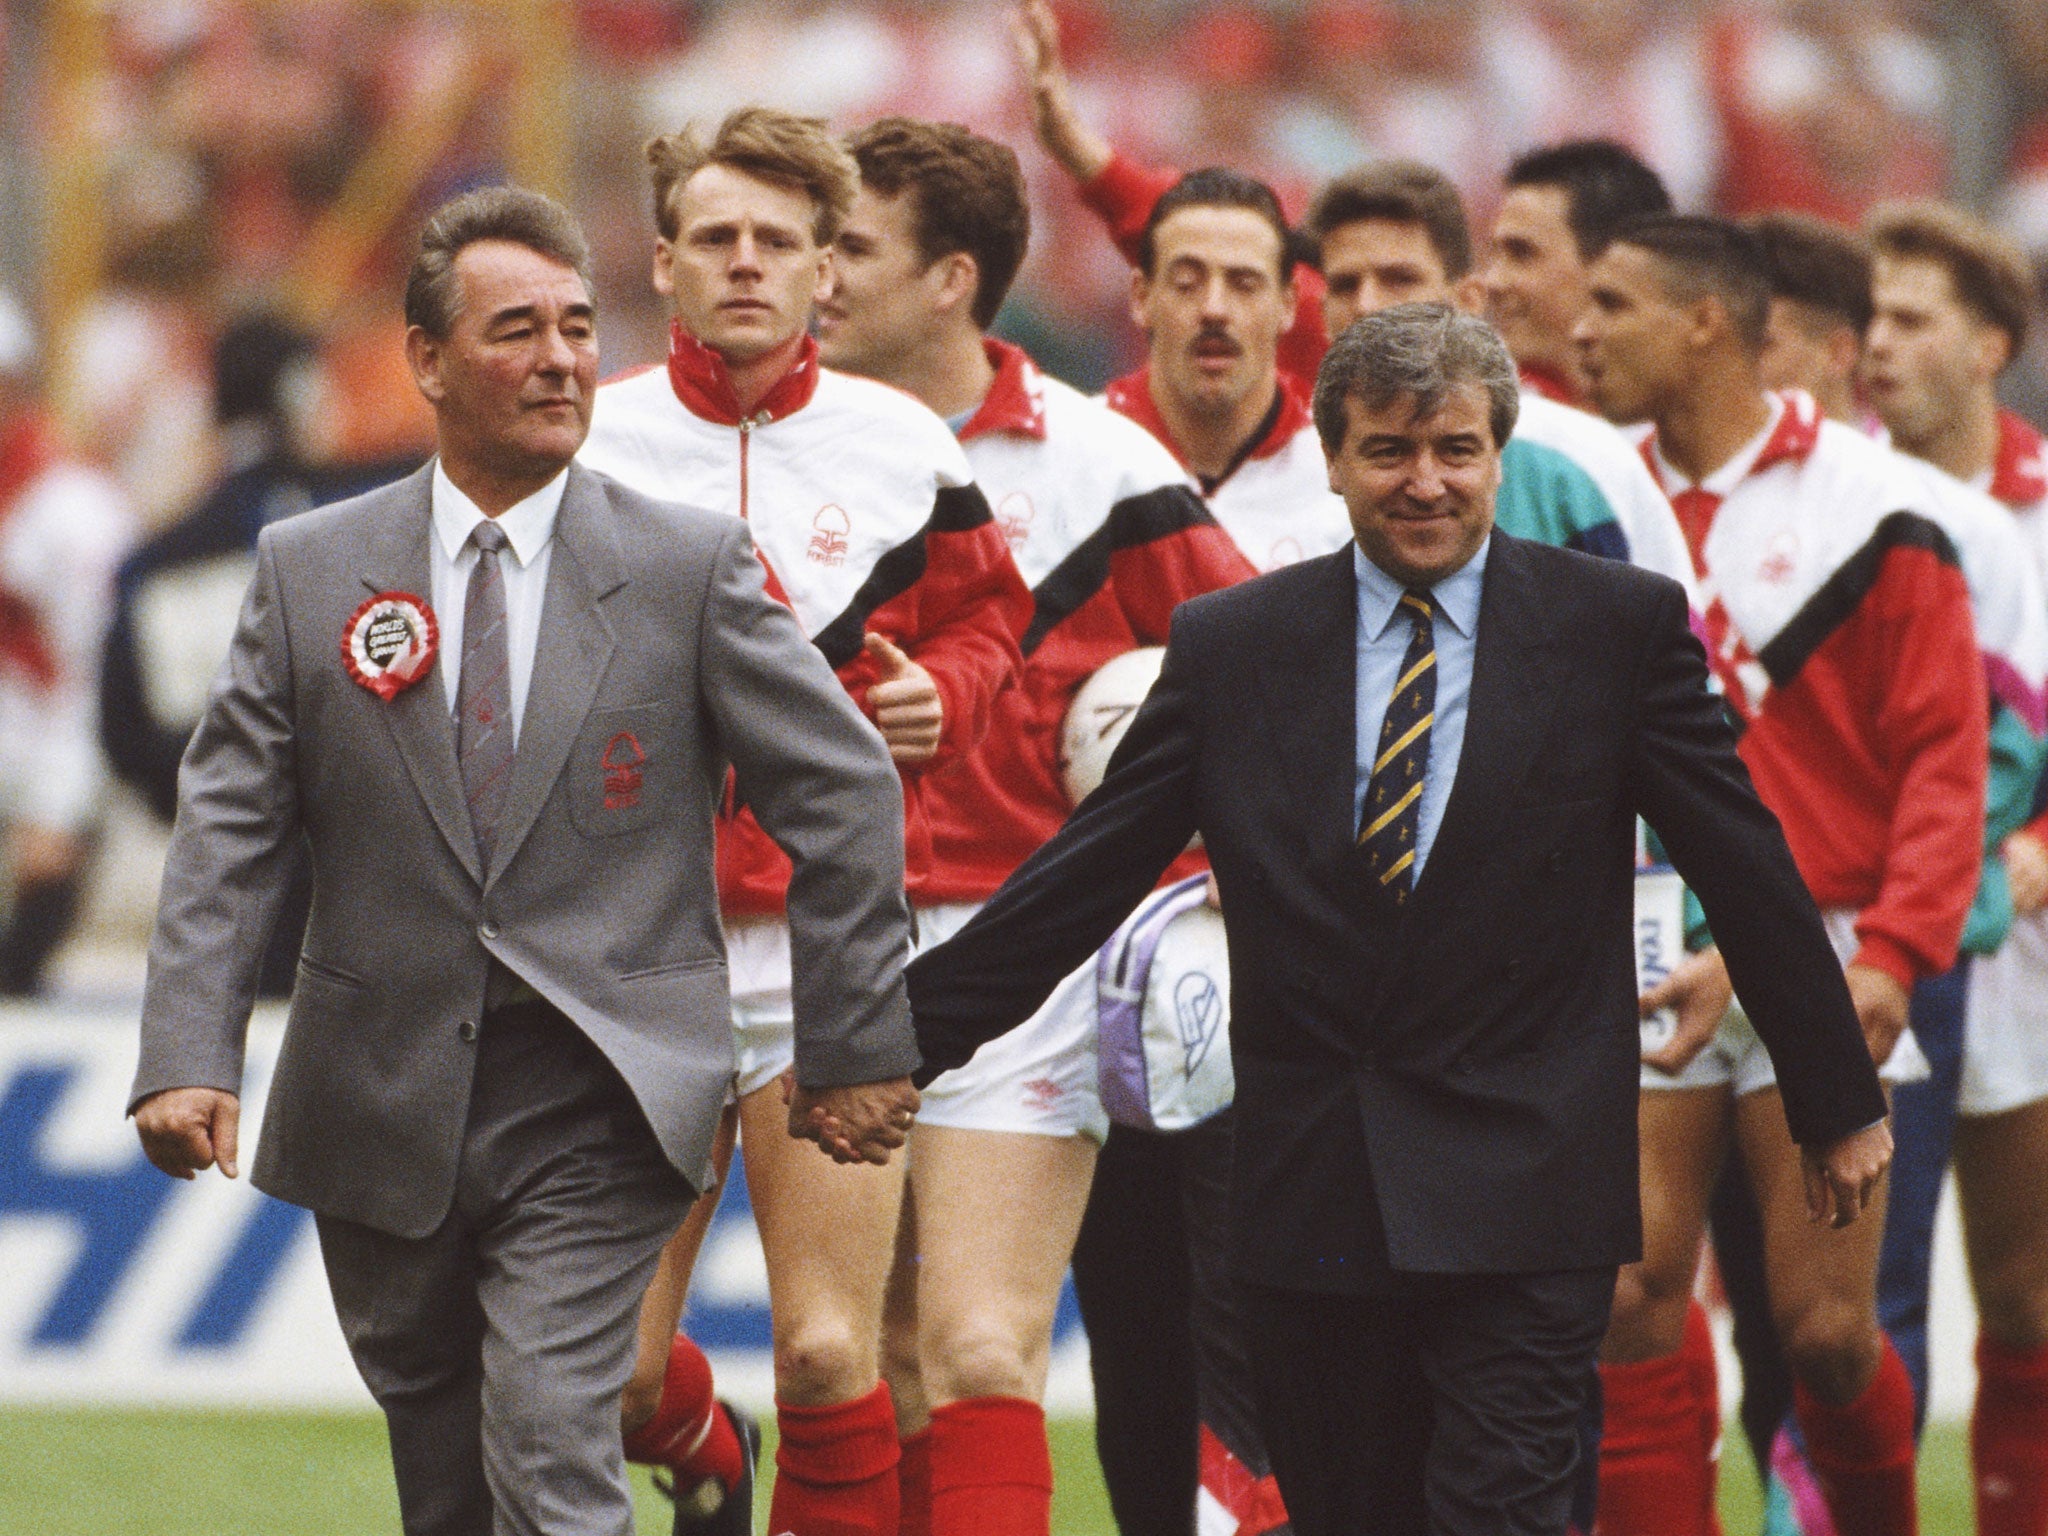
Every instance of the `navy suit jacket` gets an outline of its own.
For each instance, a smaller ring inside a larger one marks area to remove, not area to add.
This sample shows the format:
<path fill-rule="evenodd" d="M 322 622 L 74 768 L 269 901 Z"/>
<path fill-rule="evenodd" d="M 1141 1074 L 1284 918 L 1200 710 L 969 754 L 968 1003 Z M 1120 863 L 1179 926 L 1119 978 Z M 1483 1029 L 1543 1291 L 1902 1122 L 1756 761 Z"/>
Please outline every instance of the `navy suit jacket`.
<path fill-rule="evenodd" d="M 1773 814 L 1756 797 L 1676 583 L 1637 568 L 1496 534 L 1484 582 L 1465 743 L 1438 839 L 1409 901 L 1395 913 L 1365 879 L 1354 844 L 1355 580 L 1349 548 L 1186 603 L 1177 611 L 1162 674 L 1114 757 L 1103 785 L 957 936 L 912 964 L 909 990 L 928 1077 L 1021 1021 L 1113 931 L 1198 830 L 1219 881 L 1229 941 L 1237 1099 L 1233 1198 L 1236 1266 L 1241 1277 L 1284 1288 L 1355 1292 L 1383 1273 L 1520 1273 L 1619 1264 L 1640 1254 L 1637 1130 L 1639 1039 L 1632 937 L 1635 817 L 1645 817 L 1704 906 L 1746 1009 L 1775 1060 L 1794 1138 L 1820 1146 L 1881 1119 L 1887 1111 L 1838 963 Z"/>

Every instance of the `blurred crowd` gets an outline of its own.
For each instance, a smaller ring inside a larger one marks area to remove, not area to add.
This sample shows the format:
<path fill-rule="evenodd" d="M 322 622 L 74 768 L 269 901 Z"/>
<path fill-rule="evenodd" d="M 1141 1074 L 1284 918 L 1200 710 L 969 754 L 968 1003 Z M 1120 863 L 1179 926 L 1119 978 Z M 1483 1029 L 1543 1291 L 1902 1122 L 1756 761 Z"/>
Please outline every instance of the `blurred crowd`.
<path fill-rule="evenodd" d="M 665 329 L 646 278 L 652 234 L 639 147 L 648 135 L 754 100 L 819 114 L 846 128 L 891 111 L 960 122 L 1017 146 L 1033 184 L 1032 252 L 998 326 L 1073 383 L 1093 389 L 1138 359 L 1125 265 L 1060 169 L 1036 146 L 1005 13 L 997 0 L 547 0 L 505 4 L 112 0 L 8 6 L 1 15 L 0 201 L 13 215 L 0 269 L 14 293 L 0 340 L 0 821 L 7 823 L 0 936 L 30 930 L 17 957 L 0 937 L 0 989 L 32 989 L 75 904 L 107 778 L 104 762 L 53 758 L 51 743 L 99 719 L 104 646 L 108 762 L 157 808 L 231 620 L 255 530 L 270 518 L 399 473 L 428 451 L 430 423 L 403 370 L 396 292 L 420 215 L 462 187 L 555 168 L 594 243 L 607 371 L 657 358 Z M 1661 172 L 1682 207 L 1736 213 L 1791 207 L 1850 223 L 1882 199 L 1937 193 L 1994 218 L 2048 269 L 2048 9 L 2024 0 L 1065 0 L 1057 6 L 1082 114 L 1141 163 L 1226 163 L 1270 179 L 1290 200 L 1363 159 L 1413 155 L 1450 172 L 1484 229 L 1510 158 L 1541 142 L 1603 134 L 1631 146 Z M 2039 344 L 2006 379 L 2009 399 L 2038 418 L 2048 413 L 2048 356 Z M 46 193 L 70 156 L 90 160 L 89 207 L 67 213 Z M 18 517 L 39 474 L 64 466 L 68 511 Z M 91 280 L 70 294 L 49 279 L 89 243 Z M 25 664 L 38 623 L 70 647 Z M 533 65 L 567 52 L 555 96 Z"/>

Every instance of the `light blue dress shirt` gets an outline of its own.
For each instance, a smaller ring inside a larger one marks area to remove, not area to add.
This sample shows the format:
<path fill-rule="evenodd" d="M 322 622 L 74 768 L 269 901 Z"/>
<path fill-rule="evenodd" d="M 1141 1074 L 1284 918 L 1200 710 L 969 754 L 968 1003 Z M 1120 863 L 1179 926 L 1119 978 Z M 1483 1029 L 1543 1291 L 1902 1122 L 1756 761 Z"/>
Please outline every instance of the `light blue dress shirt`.
<path fill-rule="evenodd" d="M 1491 535 L 1467 564 L 1429 590 L 1437 612 L 1432 626 L 1436 661 L 1436 690 L 1428 762 L 1421 796 L 1413 877 L 1419 880 L 1439 829 L 1462 749 L 1485 564 Z M 1353 828 L 1355 833 L 1366 795 L 1384 718 L 1414 627 L 1398 607 L 1405 587 L 1373 564 L 1354 542 L 1353 551 L 1357 582 L 1356 757 Z"/>

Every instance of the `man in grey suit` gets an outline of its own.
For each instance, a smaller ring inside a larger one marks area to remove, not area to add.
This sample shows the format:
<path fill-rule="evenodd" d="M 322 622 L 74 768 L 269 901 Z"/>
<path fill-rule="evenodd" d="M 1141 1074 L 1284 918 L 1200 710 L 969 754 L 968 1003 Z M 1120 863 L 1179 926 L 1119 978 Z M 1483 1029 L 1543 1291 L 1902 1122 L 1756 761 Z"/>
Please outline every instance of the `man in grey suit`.
<path fill-rule="evenodd" d="M 639 1302 L 660 1247 L 710 1177 L 708 1151 L 735 1066 L 713 874 L 713 814 L 734 766 L 762 823 L 791 855 L 797 1058 L 790 1127 L 837 1157 L 887 1160 L 915 1113 L 915 1049 L 898 972 L 906 949 L 900 788 L 888 752 L 764 582 L 743 521 L 653 502 L 571 462 L 587 431 L 597 355 L 584 243 L 567 214 L 537 194 L 497 188 L 456 199 L 429 221 L 407 286 L 408 360 L 438 419 L 438 458 L 404 483 L 266 529 L 231 655 L 187 755 L 150 962 L 132 1110 L 150 1159 L 181 1178 L 214 1164 L 234 1176 L 242 1048 L 264 942 L 301 832 L 313 851 L 313 911 L 252 1177 L 263 1190 L 314 1210 L 336 1308 L 359 1369 L 386 1413 L 407 1532 L 627 1534 L 633 1529 L 616 1422 Z"/>

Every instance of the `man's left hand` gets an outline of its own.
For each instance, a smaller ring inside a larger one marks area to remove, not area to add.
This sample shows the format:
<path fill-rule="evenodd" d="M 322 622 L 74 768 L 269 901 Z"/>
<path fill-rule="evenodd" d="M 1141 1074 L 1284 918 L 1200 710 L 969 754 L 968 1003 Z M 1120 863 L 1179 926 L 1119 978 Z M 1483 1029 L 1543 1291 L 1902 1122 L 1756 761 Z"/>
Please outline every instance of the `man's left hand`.
<path fill-rule="evenodd" d="M 868 690 L 869 707 L 895 762 L 916 765 L 930 761 L 938 751 L 943 721 L 942 697 L 931 675 L 885 636 L 869 632 L 864 638 L 865 649 L 876 661 L 880 677 Z"/>
<path fill-rule="evenodd" d="M 1908 1024 L 1910 999 L 1907 990 L 1891 975 L 1874 967 L 1852 964 L 1845 968 L 1845 978 L 1873 1062 L 1881 1066 L 1887 1061 Z"/>
<path fill-rule="evenodd" d="M 1892 1158 L 1893 1142 L 1887 1122 L 1882 1121 L 1821 1148 L 1801 1147 L 1801 1159 L 1810 1218 L 1816 1225 L 1826 1224 L 1838 1229 L 1852 1224 L 1867 1208 Z"/>
<path fill-rule="evenodd" d="M 793 1069 L 782 1077 L 784 1097 L 789 1110 L 789 1132 L 793 1138 L 814 1141 L 838 1163 L 886 1165 L 891 1151 L 904 1146 L 922 1099 L 908 1076 L 873 1083 L 808 1090 L 796 1084 Z"/>

